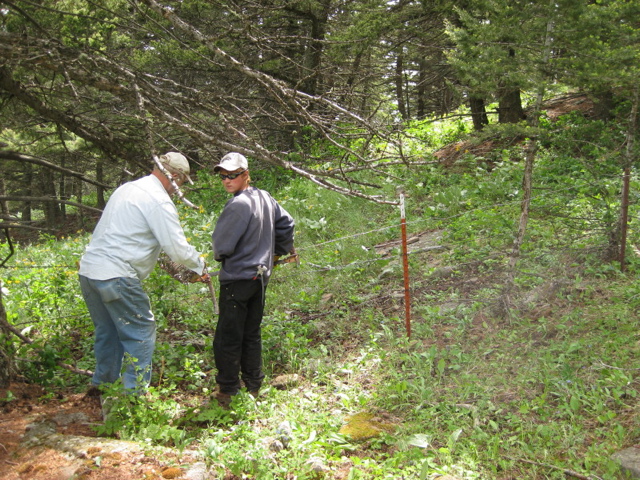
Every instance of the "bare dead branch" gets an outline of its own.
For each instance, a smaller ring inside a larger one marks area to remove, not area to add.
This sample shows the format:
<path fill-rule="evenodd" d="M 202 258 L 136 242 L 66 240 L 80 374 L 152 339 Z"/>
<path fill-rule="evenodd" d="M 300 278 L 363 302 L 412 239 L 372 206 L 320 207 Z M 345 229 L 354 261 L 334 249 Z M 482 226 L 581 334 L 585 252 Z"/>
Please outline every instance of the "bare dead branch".
<path fill-rule="evenodd" d="M 23 343 L 31 345 L 34 344 L 34 340 L 31 339 L 22 334 L 19 330 L 12 325 L 4 318 L 0 317 L 0 327 L 10 332 L 14 335 Z M 77 367 L 58 360 L 56 363 L 60 367 L 77 374 L 88 376 L 92 376 L 94 372 L 87 370 L 81 369 Z"/>
<path fill-rule="evenodd" d="M 56 165 L 43 159 L 41 159 L 11 151 L 6 151 L 0 150 L 0 160 L 6 160 L 30 163 L 47 167 L 48 168 L 62 173 L 68 176 L 77 178 L 87 183 L 106 188 L 112 188 L 110 185 L 104 184 L 85 176 L 84 174 Z"/>
<path fill-rule="evenodd" d="M 23 196 L 0 196 L 0 201 L 22 201 L 45 202 L 51 202 L 60 203 L 80 208 L 98 213 L 103 211 L 100 209 L 75 202 L 61 199 L 53 197 L 45 197 Z"/>
<path fill-rule="evenodd" d="M 21 229 L 35 231 L 53 231 L 53 229 L 45 228 L 46 227 L 32 226 L 27 224 L 5 221 L 0 223 L 0 229 Z"/>

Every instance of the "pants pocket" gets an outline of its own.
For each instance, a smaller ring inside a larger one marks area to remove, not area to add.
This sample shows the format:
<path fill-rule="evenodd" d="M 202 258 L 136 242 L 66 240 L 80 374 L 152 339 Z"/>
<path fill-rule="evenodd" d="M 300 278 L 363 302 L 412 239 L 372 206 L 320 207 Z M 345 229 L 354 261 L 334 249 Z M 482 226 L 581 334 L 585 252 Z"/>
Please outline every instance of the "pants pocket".
<path fill-rule="evenodd" d="M 115 280 L 109 280 L 107 281 L 101 282 L 97 289 L 103 302 L 108 303 L 117 300 L 121 298 L 119 281 Z"/>

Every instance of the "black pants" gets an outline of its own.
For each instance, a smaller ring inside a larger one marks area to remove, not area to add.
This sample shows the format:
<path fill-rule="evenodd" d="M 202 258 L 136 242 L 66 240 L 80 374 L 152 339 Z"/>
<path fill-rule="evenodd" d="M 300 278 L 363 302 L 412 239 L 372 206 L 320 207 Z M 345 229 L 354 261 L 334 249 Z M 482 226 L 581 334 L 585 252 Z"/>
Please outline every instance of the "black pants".
<path fill-rule="evenodd" d="M 217 369 L 216 381 L 221 392 L 232 395 L 237 394 L 240 387 L 240 372 L 243 381 L 248 391 L 257 391 L 260 387 L 264 378 L 262 371 L 262 354 L 261 327 L 264 305 L 264 293 L 261 280 L 244 280 L 221 284 L 219 299 L 219 318 L 215 333 L 213 345 L 215 362 Z"/>

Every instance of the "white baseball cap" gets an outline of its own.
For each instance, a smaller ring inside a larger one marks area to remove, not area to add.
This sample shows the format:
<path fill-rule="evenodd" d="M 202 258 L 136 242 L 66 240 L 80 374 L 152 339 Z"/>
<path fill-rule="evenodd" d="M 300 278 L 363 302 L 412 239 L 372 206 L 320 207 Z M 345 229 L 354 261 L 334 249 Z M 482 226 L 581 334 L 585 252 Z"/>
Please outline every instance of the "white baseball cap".
<path fill-rule="evenodd" d="M 236 152 L 232 152 L 225 155 L 221 160 L 219 164 L 214 167 L 214 172 L 217 172 L 222 169 L 231 172 L 241 169 L 246 170 L 248 169 L 248 162 L 246 158 L 241 154 Z"/>

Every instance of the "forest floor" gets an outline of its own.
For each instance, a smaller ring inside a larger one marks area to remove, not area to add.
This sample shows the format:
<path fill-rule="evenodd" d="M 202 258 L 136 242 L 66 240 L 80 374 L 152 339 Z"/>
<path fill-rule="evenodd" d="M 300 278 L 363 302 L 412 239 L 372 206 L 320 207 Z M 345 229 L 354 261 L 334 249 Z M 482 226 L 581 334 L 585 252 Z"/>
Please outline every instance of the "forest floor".
<path fill-rule="evenodd" d="M 54 396 L 40 385 L 15 382 L 0 390 L 0 480 L 132 480 L 178 478 L 185 480 L 202 480 L 208 477 L 197 469 L 198 459 L 186 449 L 184 453 L 168 450 L 162 452 L 147 450 L 132 442 L 120 442 L 115 445 L 113 438 L 99 438 L 95 428 L 103 423 L 102 412 L 98 397 L 92 397 L 82 394 L 57 390 Z M 408 251 L 419 251 L 439 240 L 439 232 L 423 232 L 408 239 Z M 376 252 L 383 257 L 391 255 L 394 248 L 399 248 L 399 241 L 376 245 Z M 235 480 L 240 478 L 229 473 L 223 480 Z M 182 399 L 197 404 L 205 399 Z M 48 429 L 43 434 L 38 431 L 44 424 Z M 383 298 L 381 308 L 390 307 Z M 355 343 L 353 347 L 354 353 L 360 347 Z M 345 355 L 351 354 L 347 346 Z M 179 470 L 175 465 L 184 467 Z"/>
<path fill-rule="evenodd" d="M 103 422 L 99 399 L 81 394 L 61 391 L 53 396 L 38 385 L 15 382 L 0 390 L 0 480 L 65 480 L 69 479 L 104 480 L 130 480 L 176 478 L 186 478 L 183 471 L 171 466 L 178 464 L 193 463 L 197 461 L 187 453 L 182 457 L 174 452 L 155 453 L 138 448 L 129 450 L 110 447 L 106 449 L 100 446 L 100 440 L 107 442 L 111 439 L 102 439 L 97 435 L 95 427 Z M 30 433 L 34 425 L 48 424 L 52 429 L 44 435 L 50 438 L 63 436 L 97 441 L 91 448 L 64 449 L 47 446 L 47 442 L 38 442 L 38 436 Z M 434 154 L 444 165 L 452 166 L 465 151 L 476 154 L 496 147 L 489 141 L 478 146 L 470 143 L 449 145 Z M 583 96 L 569 96 L 547 105 L 547 114 L 551 119 L 570 111 L 588 111 L 593 105 Z M 224 480 L 232 480 L 239 478 L 229 474 Z M 380 246 L 380 254 L 385 255 L 384 246 Z"/>
<path fill-rule="evenodd" d="M 0 415 L 0 480 L 66 480 L 70 479 L 131 480 L 176 478 L 184 472 L 172 466 L 183 461 L 175 454 L 162 454 L 147 452 L 127 442 L 114 443 L 112 439 L 98 437 L 94 427 L 102 422 L 102 414 L 98 398 L 72 393 L 59 393 L 52 399 L 41 386 L 23 383 L 12 383 L 8 388 L 0 389 L 0 405 L 4 403 Z M 49 425 L 52 429 L 39 436 L 32 433 L 38 425 Z M 9 391 L 15 400 L 7 402 Z M 67 443 L 70 438 L 76 443 Z"/>

